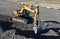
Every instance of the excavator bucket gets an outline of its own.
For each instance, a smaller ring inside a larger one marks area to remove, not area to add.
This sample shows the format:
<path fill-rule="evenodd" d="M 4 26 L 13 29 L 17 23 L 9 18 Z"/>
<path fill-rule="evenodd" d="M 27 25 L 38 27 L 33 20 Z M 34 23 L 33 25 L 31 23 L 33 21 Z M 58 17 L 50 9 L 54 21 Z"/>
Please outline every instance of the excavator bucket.
<path fill-rule="evenodd" d="M 33 30 L 35 34 L 36 34 L 44 30 L 45 29 L 39 26 L 35 26 L 37 27 L 33 27 Z"/>

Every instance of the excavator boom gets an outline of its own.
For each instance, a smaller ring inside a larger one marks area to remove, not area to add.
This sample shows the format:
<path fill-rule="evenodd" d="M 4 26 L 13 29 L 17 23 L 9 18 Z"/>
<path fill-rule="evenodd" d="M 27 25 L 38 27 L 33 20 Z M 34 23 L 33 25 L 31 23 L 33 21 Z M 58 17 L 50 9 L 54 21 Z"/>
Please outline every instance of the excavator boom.
<path fill-rule="evenodd" d="M 38 22 L 39 12 L 39 6 L 35 6 L 35 8 L 33 8 L 33 5 L 24 5 L 24 7 L 23 5 L 21 9 L 17 11 L 13 11 L 14 16 L 18 17 L 25 16 L 26 16 L 26 12 L 23 11 L 26 10 L 32 12 L 34 15 L 33 21 L 34 19 L 33 24 L 34 24 L 33 28 L 34 27 L 38 26 Z M 19 21 L 21 21 L 20 18 Z M 14 18 L 13 19 L 14 21 Z"/>

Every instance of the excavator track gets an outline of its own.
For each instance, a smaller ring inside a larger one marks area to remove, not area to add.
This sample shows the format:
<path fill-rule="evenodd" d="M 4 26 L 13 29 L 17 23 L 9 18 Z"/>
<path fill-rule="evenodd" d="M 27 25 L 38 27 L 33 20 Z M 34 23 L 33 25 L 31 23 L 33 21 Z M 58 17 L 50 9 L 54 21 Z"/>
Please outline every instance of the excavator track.
<path fill-rule="evenodd" d="M 28 20 L 20 17 L 12 17 L 12 21 L 18 22 L 22 23 L 27 24 Z"/>

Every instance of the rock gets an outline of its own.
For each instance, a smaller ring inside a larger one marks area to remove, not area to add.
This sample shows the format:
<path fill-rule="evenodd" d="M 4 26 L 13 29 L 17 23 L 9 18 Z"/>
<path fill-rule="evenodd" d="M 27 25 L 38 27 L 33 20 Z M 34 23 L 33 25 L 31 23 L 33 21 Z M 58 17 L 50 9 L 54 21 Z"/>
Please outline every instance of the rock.
<path fill-rule="evenodd" d="M 55 31 L 51 30 L 50 30 L 46 33 L 40 35 L 52 36 L 59 36 Z"/>
<path fill-rule="evenodd" d="M 57 31 L 60 32 L 60 30 Z"/>

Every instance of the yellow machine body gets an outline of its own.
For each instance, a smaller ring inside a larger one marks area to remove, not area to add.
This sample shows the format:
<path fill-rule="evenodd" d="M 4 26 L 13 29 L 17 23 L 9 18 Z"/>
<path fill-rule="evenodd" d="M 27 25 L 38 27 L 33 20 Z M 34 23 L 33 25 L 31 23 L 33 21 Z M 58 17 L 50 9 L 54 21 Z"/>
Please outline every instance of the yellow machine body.
<path fill-rule="evenodd" d="M 14 16 L 18 17 L 22 16 L 26 16 L 26 13 L 25 15 L 24 10 L 27 10 L 33 13 L 34 13 L 34 19 L 33 17 L 34 21 L 33 24 L 35 25 L 33 26 L 38 26 L 38 22 L 39 12 L 39 6 L 34 6 L 37 8 L 32 8 L 31 6 L 33 5 L 26 5 L 22 6 L 22 8 L 20 10 L 16 11 L 14 10 L 13 12 Z"/>

